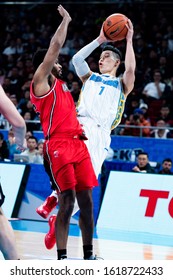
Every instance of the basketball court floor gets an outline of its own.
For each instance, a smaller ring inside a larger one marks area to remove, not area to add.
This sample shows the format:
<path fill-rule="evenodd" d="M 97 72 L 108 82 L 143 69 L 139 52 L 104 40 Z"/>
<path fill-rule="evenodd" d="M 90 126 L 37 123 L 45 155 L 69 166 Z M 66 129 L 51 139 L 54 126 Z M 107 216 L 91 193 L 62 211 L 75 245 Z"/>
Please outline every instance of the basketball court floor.
<path fill-rule="evenodd" d="M 171 237 L 167 236 L 145 233 L 130 232 L 101 229 L 95 228 L 94 239 L 94 253 L 105 260 L 173 260 L 173 241 Z M 44 237 L 48 230 L 48 222 L 25 220 L 10 220 L 15 233 L 17 244 L 21 260 L 56 260 L 56 247 L 50 250 L 47 250 L 44 245 Z M 81 236 L 79 228 L 77 224 L 71 224 L 70 226 L 68 244 L 68 257 L 74 259 L 82 259 L 82 247 Z M 0 253 L 0 259 L 3 259 L 2 255 Z"/>

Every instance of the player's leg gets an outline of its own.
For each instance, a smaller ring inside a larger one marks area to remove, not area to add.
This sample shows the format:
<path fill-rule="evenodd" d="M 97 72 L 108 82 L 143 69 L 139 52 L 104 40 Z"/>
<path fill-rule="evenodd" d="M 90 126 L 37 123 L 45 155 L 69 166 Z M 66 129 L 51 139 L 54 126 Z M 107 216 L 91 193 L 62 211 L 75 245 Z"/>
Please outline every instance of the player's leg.
<path fill-rule="evenodd" d="M 84 124 L 83 123 L 84 128 L 89 139 L 85 142 L 89 152 L 94 170 L 97 178 L 101 170 L 101 168 L 102 164 L 106 157 L 107 153 L 107 149 L 105 149 L 105 147 L 109 147 L 110 143 L 110 135 L 106 133 L 106 134 L 103 133 L 100 128 L 96 127 L 95 122 L 89 119 L 85 118 L 85 122 L 89 122 Z M 39 206 L 36 210 L 38 214 L 44 218 L 47 218 L 48 216 L 58 204 L 58 199 L 57 192 L 53 191 L 50 196 L 47 197 L 43 204 Z M 76 214 L 78 212 L 79 208 L 77 201 L 75 201 L 75 204 L 72 216 Z M 51 222 L 49 224 L 54 226 L 52 222 L 52 216 L 50 219 Z M 81 123 L 83 119 L 79 119 Z M 47 167 L 44 163 L 46 169 L 48 168 Z"/>
<path fill-rule="evenodd" d="M 80 162 L 76 168 L 75 172 L 77 181 L 78 183 L 76 186 L 76 196 L 78 203 L 80 209 L 79 224 L 82 234 L 83 247 L 84 259 L 87 260 L 95 260 L 96 258 L 93 254 L 93 238 L 94 226 L 93 207 L 92 190 L 93 186 L 98 186 L 98 182 L 92 165 L 90 157 L 86 158 Z"/>
<path fill-rule="evenodd" d="M 75 198 L 75 186 L 77 182 L 75 176 L 74 167 L 73 163 L 62 165 L 60 169 L 56 168 L 61 164 L 57 165 L 59 158 L 53 163 L 51 171 L 53 178 L 54 183 L 53 188 L 57 187 L 59 204 L 59 208 L 57 218 L 52 218 L 52 220 L 49 220 L 49 226 L 51 223 L 51 231 L 49 231 L 49 235 L 50 236 L 46 235 L 45 240 L 45 244 L 47 248 L 51 249 L 50 248 L 55 240 L 57 247 L 58 259 L 61 259 L 67 257 L 67 243 L 69 227 L 70 220 L 74 206 Z M 46 243 L 49 240 L 49 244 Z M 55 239 L 56 236 L 56 241 Z"/>
<path fill-rule="evenodd" d="M 52 249 L 54 246 L 56 242 L 55 235 L 55 231 L 54 233 L 55 227 L 55 222 L 56 218 L 55 215 L 52 215 L 49 219 L 49 230 L 47 234 L 45 236 L 45 240 L 44 238 L 45 245 L 47 249 Z M 97 152 L 95 148 L 95 153 L 96 154 L 92 153 L 92 162 L 94 169 L 95 173 L 98 174 L 99 174 L 100 166 L 100 161 L 101 163 L 104 159 L 106 155 L 106 150 L 101 147 L 97 146 Z M 77 213 L 79 209 L 79 205 L 78 204 L 77 199 L 75 199 L 75 203 L 74 208 L 72 214 L 72 216 L 76 214 Z M 91 148 L 90 146 L 90 150 L 92 150 Z"/>
<path fill-rule="evenodd" d="M 42 217 L 46 219 L 56 206 L 57 206 L 58 202 L 58 195 L 56 189 L 57 189 L 56 186 L 55 182 L 53 178 L 52 171 L 50 169 L 50 163 L 46 155 L 44 158 L 44 166 L 45 170 L 48 175 L 50 179 L 50 185 L 52 190 L 53 190 L 51 194 L 46 199 L 36 210 L 37 213 Z M 49 156 L 50 158 L 50 155 Z M 53 164 L 54 166 L 54 163 Z"/>
<path fill-rule="evenodd" d="M 67 253 L 66 249 L 67 247 L 67 243 L 69 228 L 70 220 L 74 205 L 75 199 L 75 191 L 73 190 L 67 190 L 62 192 L 61 192 L 59 196 L 59 209 L 55 223 L 55 227 L 56 243 L 57 247 L 58 259 L 62 259 L 67 257 Z"/>
<path fill-rule="evenodd" d="M 76 193 L 76 195 L 80 210 L 79 223 L 80 228 L 82 233 L 83 247 L 84 255 L 84 259 L 90 259 L 91 256 L 93 256 L 93 235 L 94 227 L 93 208 L 92 195 L 92 191 L 91 189 L 89 190 L 83 190 L 79 192 Z"/>
<path fill-rule="evenodd" d="M 49 215 L 55 208 L 58 204 L 58 196 L 56 191 L 52 191 L 52 192 L 41 205 L 37 208 L 36 207 L 36 212 L 42 217 L 45 219 L 49 216 Z M 77 200 L 75 200 L 75 203 L 73 211 L 72 216 L 76 214 L 79 210 L 79 206 L 78 205 Z M 50 221 L 52 219 L 51 217 Z"/>
<path fill-rule="evenodd" d="M 6 217 L 5 217 L 1 208 L 0 206 L 0 250 L 2 253 L 4 257 L 4 259 L 9 260 L 15 260 L 19 259 L 19 256 L 18 256 L 16 244 L 15 237 L 13 230 L 9 222 Z"/>
<path fill-rule="evenodd" d="M 56 215 L 51 215 L 48 222 L 49 228 L 48 232 L 45 236 L 44 241 L 45 245 L 48 250 L 52 249 L 56 243 L 55 231 L 55 227 Z M 79 207 L 77 201 L 77 199 L 75 199 L 75 202 L 72 214 L 72 216 L 78 212 L 79 211 Z"/>

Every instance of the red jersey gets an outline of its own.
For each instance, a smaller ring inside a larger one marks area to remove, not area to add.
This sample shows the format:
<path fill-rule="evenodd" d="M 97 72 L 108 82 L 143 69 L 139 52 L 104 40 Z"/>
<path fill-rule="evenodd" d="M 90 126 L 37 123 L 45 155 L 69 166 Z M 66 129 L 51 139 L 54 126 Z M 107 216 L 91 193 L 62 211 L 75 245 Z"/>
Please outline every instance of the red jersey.
<path fill-rule="evenodd" d="M 50 90 L 45 95 L 37 97 L 34 93 L 33 88 L 33 81 L 31 82 L 30 89 L 30 99 L 34 106 L 35 111 L 39 114 L 42 127 L 45 139 L 49 139 L 51 136 L 60 137 L 72 137 L 75 135 L 82 135 L 83 131 L 80 124 L 77 119 L 75 105 L 72 97 L 70 91 L 69 91 L 65 82 L 59 79 L 55 79 L 54 83 Z"/>
<path fill-rule="evenodd" d="M 77 119 L 75 105 L 72 96 L 65 83 L 62 80 L 56 79 L 50 90 L 44 96 L 36 97 L 33 91 L 33 80 L 30 87 L 30 97 L 36 111 L 40 116 L 40 120 L 45 138 L 46 140 L 44 144 L 44 163 L 45 169 L 50 177 L 52 187 L 60 192 L 70 189 L 75 189 L 76 191 L 80 191 L 84 189 L 90 189 L 98 184 L 93 168 L 88 150 L 83 140 L 87 138 L 83 136 L 83 131 L 81 126 Z"/>

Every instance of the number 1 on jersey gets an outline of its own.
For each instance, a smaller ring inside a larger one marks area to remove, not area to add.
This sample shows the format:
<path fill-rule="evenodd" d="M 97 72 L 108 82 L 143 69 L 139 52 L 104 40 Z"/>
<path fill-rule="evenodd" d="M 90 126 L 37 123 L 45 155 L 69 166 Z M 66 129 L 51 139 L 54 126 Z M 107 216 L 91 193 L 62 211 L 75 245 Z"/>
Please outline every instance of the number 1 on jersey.
<path fill-rule="evenodd" d="M 100 95 L 104 92 L 102 91 L 106 88 L 103 86 L 101 86 L 101 91 L 100 89 L 99 95 Z"/>

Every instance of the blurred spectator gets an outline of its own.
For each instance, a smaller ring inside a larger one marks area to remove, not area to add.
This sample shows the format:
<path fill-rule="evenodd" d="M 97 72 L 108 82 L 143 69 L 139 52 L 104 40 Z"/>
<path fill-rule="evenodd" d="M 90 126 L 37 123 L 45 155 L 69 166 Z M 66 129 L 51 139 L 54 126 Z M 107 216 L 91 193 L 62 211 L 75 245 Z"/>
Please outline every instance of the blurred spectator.
<path fill-rule="evenodd" d="M 172 74 L 169 79 L 167 76 L 168 80 L 167 78 L 167 83 L 170 88 L 171 92 L 173 92 L 173 74 Z"/>
<path fill-rule="evenodd" d="M 35 112 L 33 108 L 33 105 L 30 100 L 27 100 L 26 104 L 26 108 L 24 109 L 23 113 L 28 112 L 30 112 L 31 116 L 31 120 L 35 120 L 33 119 L 37 118 L 37 114 Z"/>
<path fill-rule="evenodd" d="M 12 130 L 9 130 L 8 135 L 7 145 L 9 152 L 9 159 L 13 161 L 14 157 L 14 154 L 20 154 L 21 152 L 18 148 L 17 144 L 15 143 L 14 134 Z"/>
<path fill-rule="evenodd" d="M 29 138 L 29 137 L 34 136 L 32 131 L 27 131 L 25 137 L 27 141 Z"/>
<path fill-rule="evenodd" d="M 4 60 L 5 68 L 7 72 L 13 67 L 15 66 L 15 62 L 16 60 L 14 55 L 8 55 Z"/>
<path fill-rule="evenodd" d="M 164 120 L 167 126 L 173 127 L 173 118 L 170 110 L 170 106 L 166 104 L 162 106 L 160 112 L 160 114 L 156 121 L 160 120 L 160 119 Z"/>
<path fill-rule="evenodd" d="M 68 56 L 70 52 L 70 49 L 68 45 L 68 41 L 66 41 L 64 45 L 61 49 L 60 51 L 60 55 L 67 55 Z"/>
<path fill-rule="evenodd" d="M 76 76 L 73 71 L 68 71 L 68 73 L 66 75 L 65 80 L 67 84 L 69 89 L 71 90 L 72 84 L 73 82 L 78 80 Z M 64 69 L 63 72 L 64 74 Z"/>
<path fill-rule="evenodd" d="M 166 105 L 167 104 L 169 104 L 169 107 L 172 114 L 173 116 L 173 72 L 172 75 L 168 78 L 166 82 L 167 82 L 167 84 L 170 88 L 170 90 L 169 95 L 168 95 L 164 97 Z"/>
<path fill-rule="evenodd" d="M 23 92 L 31 90 L 30 89 L 30 85 L 33 75 L 31 72 L 29 75 L 28 73 L 28 78 L 27 79 L 22 86 L 22 90 Z"/>
<path fill-rule="evenodd" d="M 7 144 L 7 143 L 4 139 L 4 137 L 2 133 L 0 131 L 0 161 L 4 161 L 5 159 L 9 159 L 9 150 Z"/>
<path fill-rule="evenodd" d="M 127 120 L 125 121 L 125 125 L 127 125 L 127 126 L 120 130 L 120 135 L 140 136 L 149 137 L 150 135 L 150 128 L 151 124 L 149 120 L 145 119 L 144 114 L 142 109 L 138 108 L 134 110 L 134 114 L 130 115 L 129 120 Z M 129 125 L 135 126 L 137 127 L 129 127 Z M 141 128 L 141 126 L 146 126 L 146 128 Z"/>
<path fill-rule="evenodd" d="M 25 77 L 24 65 L 24 61 L 20 58 L 18 58 L 16 64 L 16 68 L 17 66 L 18 72 L 20 77 Z"/>
<path fill-rule="evenodd" d="M 172 25 L 168 25 L 167 28 L 166 32 L 167 30 L 167 32 L 164 37 L 164 38 L 168 40 L 168 48 L 172 53 L 173 49 L 173 26 Z"/>
<path fill-rule="evenodd" d="M 73 81 L 71 87 L 70 91 L 72 95 L 73 99 L 75 103 L 75 105 L 78 101 L 80 93 L 80 86 L 78 81 Z"/>
<path fill-rule="evenodd" d="M 141 71 L 143 71 L 147 61 L 148 51 L 147 45 L 143 38 L 139 36 L 136 39 L 135 43 L 134 48 L 136 59 L 136 63 Z"/>
<path fill-rule="evenodd" d="M 38 147 L 38 149 L 34 157 L 33 162 L 34 163 L 39 164 L 43 164 L 43 151 L 44 141 L 45 141 L 44 139 L 40 139 L 38 142 L 37 149 Z"/>
<path fill-rule="evenodd" d="M 40 125 L 40 121 L 39 123 L 35 121 L 37 120 L 36 119 L 32 120 L 31 116 L 31 112 L 30 111 L 26 111 L 23 116 L 24 119 L 26 123 L 27 131 L 35 131 L 39 130 Z"/>
<path fill-rule="evenodd" d="M 27 150 L 25 150 L 25 151 L 21 153 L 21 155 L 25 155 L 29 157 L 29 163 L 33 163 L 34 161 L 35 155 L 36 155 L 38 150 L 37 149 L 37 144 L 38 142 L 36 137 L 32 136 L 30 136 L 27 140 Z"/>
<path fill-rule="evenodd" d="M 142 108 L 143 113 L 146 114 L 148 109 L 148 105 L 145 103 L 141 103 L 139 107 L 141 110 Z"/>
<path fill-rule="evenodd" d="M 149 162 L 148 153 L 144 152 L 142 152 L 138 154 L 137 159 L 137 165 L 132 168 L 133 173 L 134 172 L 149 173 L 155 173 L 155 169 L 152 167 L 151 166 Z"/>
<path fill-rule="evenodd" d="M 161 74 L 163 80 L 165 83 L 166 78 L 169 77 L 170 77 L 171 73 L 170 74 L 170 69 L 168 68 L 167 57 L 165 56 L 160 56 L 159 61 L 159 63 L 158 68 Z"/>
<path fill-rule="evenodd" d="M 142 93 L 143 93 L 145 97 L 144 96 L 144 100 L 147 104 L 151 101 L 149 100 L 157 99 L 161 99 L 162 96 L 164 91 L 165 91 L 166 85 L 165 83 L 161 82 L 161 78 L 162 79 L 160 71 L 156 70 L 155 69 L 153 76 L 153 82 L 150 82 L 146 84 L 144 88 Z"/>
<path fill-rule="evenodd" d="M 143 112 L 145 119 L 149 120 L 150 122 L 150 119 L 148 113 L 148 105 L 147 104 L 142 102 L 139 106 L 139 110 L 140 108 Z"/>
<path fill-rule="evenodd" d="M 23 96 L 18 103 L 18 107 L 17 105 L 18 110 L 20 110 L 21 114 L 24 115 L 24 114 L 27 110 L 27 104 L 30 99 L 30 93 L 28 89 L 25 89 L 23 93 Z"/>
<path fill-rule="evenodd" d="M 25 60 L 25 65 L 24 69 L 25 71 L 25 75 L 29 77 L 27 78 L 31 81 L 34 69 L 33 71 L 33 69 L 32 60 L 27 56 Z"/>
<path fill-rule="evenodd" d="M 10 42 L 10 44 L 6 47 L 5 48 L 3 51 L 3 55 L 7 56 L 11 55 L 15 55 L 16 53 L 16 43 L 14 39 L 13 38 Z"/>
<path fill-rule="evenodd" d="M 8 76 L 10 79 L 11 90 L 13 94 L 15 94 L 17 98 L 18 103 L 21 98 L 21 88 L 23 84 L 24 80 L 24 77 L 20 76 L 19 73 L 18 68 L 16 67 L 11 67 L 13 68 L 9 71 Z"/>
<path fill-rule="evenodd" d="M 159 52 L 160 57 L 165 56 L 165 57 L 169 57 L 170 53 L 170 51 L 168 45 L 168 40 L 164 38 L 162 38 Z"/>
<path fill-rule="evenodd" d="M 27 131 L 29 130 L 30 131 L 39 130 L 37 131 L 41 130 L 40 121 L 39 123 L 39 118 L 35 112 L 33 108 L 33 106 L 30 100 L 26 100 L 25 105 L 24 103 L 22 107 L 22 111 L 21 113 L 23 117 L 26 121 Z"/>
<path fill-rule="evenodd" d="M 2 114 L 0 114 L 0 129 L 5 129 L 6 127 L 6 120 Z"/>
<path fill-rule="evenodd" d="M 129 95 L 127 96 L 127 100 L 125 104 L 125 107 L 124 114 L 127 118 L 128 117 L 132 114 L 133 114 L 134 110 L 138 108 L 139 108 L 139 98 L 134 91 Z"/>
<path fill-rule="evenodd" d="M 153 72 L 155 68 L 156 70 L 158 66 L 158 55 L 157 51 L 153 48 L 151 48 L 148 55 L 147 59 L 147 63 L 148 65 L 146 70 L 148 70 L 145 72 Z"/>
<path fill-rule="evenodd" d="M 10 80 L 10 78 L 6 76 L 5 75 L 2 86 L 4 90 L 7 94 L 8 91 L 11 95 L 12 93 L 12 88 Z"/>
<path fill-rule="evenodd" d="M 157 125 L 158 129 L 153 129 L 155 130 L 151 131 L 150 137 L 151 137 L 159 139 L 166 139 L 171 138 L 173 137 L 170 130 L 168 129 L 166 124 L 164 120 L 158 120 L 156 124 L 156 127 Z"/>
<path fill-rule="evenodd" d="M 19 54 L 23 54 L 24 52 L 24 48 L 23 43 L 21 38 L 17 38 L 16 41 L 16 53 Z"/>
<path fill-rule="evenodd" d="M 173 175 L 173 172 L 171 172 L 172 164 L 172 160 L 169 158 L 165 158 L 162 163 L 162 167 L 160 171 L 157 173 L 162 174 L 169 175 Z"/>
<path fill-rule="evenodd" d="M 9 96 L 10 99 L 15 106 L 16 108 L 18 105 L 18 103 L 17 98 L 15 94 L 13 94 Z"/>

